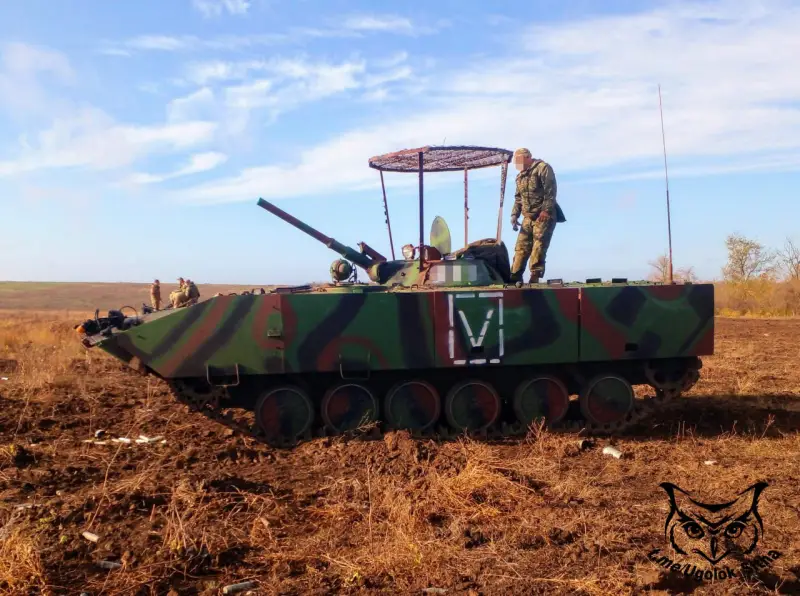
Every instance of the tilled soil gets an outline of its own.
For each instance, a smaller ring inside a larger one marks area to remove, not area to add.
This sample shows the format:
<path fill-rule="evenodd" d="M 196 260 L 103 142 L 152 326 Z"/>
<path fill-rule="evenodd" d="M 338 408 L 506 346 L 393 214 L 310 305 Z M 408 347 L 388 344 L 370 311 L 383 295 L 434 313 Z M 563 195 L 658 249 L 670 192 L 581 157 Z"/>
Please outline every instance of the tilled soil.
<path fill-rule="evenodd" d="M 142 377 L 95 352 L 74 360 L 60 374 L 38 387 L 16 381 L 14 371 L 0 385 L 0 592 L 12 594 L 219 594 L 227 584 L 254 581 L 253 594 L 393 593 L 434 594 L 800 593 L 800 462 L 800 365 L 800 321 L 720 319 L 717 324 L 717 356 L 705 359 L 700 383 L 680 402 L 624 436 L 579 445 L 580 435 L 532 431 L 526 440 L 486 443 L 464 439 L 442 442 L 413 440 L 403 433 L 391 433 L 378 440 L 322 438 L 290 450 L 274 450 L 237 435 L 174 402 L 162 382 Z M 732 554 L 717 567 L 737 571 L 732 579 L 700 580 L 659 567 L 647 553 L 710 568 L 671 551 L 663 530 L 670 504 L 660 483 L 672 482 L 707 503 L 728 501 L 759 480 L 769 483 L 757 505 L 764 531 L 755 554 L 780 553 L 777 559 L 747 575 Z M 618 460 L 601 452 L 611 443 L 624 455 Z M 99 429 L 106 444 L 90 443 Z M 130 443 L 112 442 L 115 437 L 129 437 Z M 140 435 L 157 440 L 137 444 Z"/>

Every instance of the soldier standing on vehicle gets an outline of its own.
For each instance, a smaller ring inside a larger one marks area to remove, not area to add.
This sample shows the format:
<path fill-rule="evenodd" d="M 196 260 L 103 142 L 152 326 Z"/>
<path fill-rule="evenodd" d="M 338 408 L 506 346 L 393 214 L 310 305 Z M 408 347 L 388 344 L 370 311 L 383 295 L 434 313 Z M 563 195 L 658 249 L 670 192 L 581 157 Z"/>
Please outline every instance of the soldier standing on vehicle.
<path fill-rule="evenodd" d="M 530 257 L 531 283 L 538 283 L 539 279 L 544 276 L 546 255 L 556 223 L 566 222 L 563 212 L 557 202 L 557 185 L 555 175 L 551 166 L 543 160 L 532 158 L 530 151 L 524 147 L 516 150 L 513 156 L 514 163 L 519 172 L 516 179 L 516 193 L 511 215 L 511 224 L 514 231 L 520 230 L 516 244 L 511 273 L 512 282 L 521 282 L 526 263 Z M 521 214 L 523 218 L 521 229 L 518 219 Z"/>
<path fill-rule="evenodd" d="M 160 283 L 158 279 L 155 279 L 153 284 L 151 286 L 150 292 L 151 302 L 153 307 L 156 311 L 160 310 L 161 300 L 162 300 L 161 295 Z"/>

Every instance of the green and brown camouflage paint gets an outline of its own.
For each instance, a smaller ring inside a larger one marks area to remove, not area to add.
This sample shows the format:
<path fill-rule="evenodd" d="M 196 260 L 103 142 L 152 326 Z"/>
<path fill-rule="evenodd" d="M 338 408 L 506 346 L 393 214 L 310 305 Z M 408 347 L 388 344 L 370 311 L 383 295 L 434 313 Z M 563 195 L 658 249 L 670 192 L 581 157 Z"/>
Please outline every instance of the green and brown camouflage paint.
<path fill-rule="evenodd" d="M 144 323 L 99 342 L 98 346 L 123 361 L 130 362 L 135 358 L 150 371 L 163 379 L 207 378 L 207 366 L 227 370 L 238 366 L 239 375 L 276 375 L 296 373 L 341 372 L 346 376 L 348 368 L 374 371 L 419 371 L 443 368 L 497 367 L 686 357 L 714 354 L 714 288 L 712 284 L 653 285 L 649 284 L 572 284 L 558 287 L 525 288 L 489 287 L 433 290 L 426 288 L 415 290 L 369 286 L 371 291 L 361 291 L 361 286 L 338 287 L 339 292 L 330 295 L 324 288 L 304 292 L 219 296 L 180 310 L 143 315 Z"/>
<path fill-rule="evenodd" d="M 508 254 L 504 244 L 486 238 L 452 253 L 431 258 L 388 261 L 363 246 L 360 254 L 261 199 L 258 204 L 367 271 L 373 284 L 335 283 L 317 287 L 283 288 L 268 294 L 219 296 L 188 307 L 142 315 L 135 327 L 86 340 L 139 370 L 167 379 L 180 399 L 225 424 L 232 424 L 219 408 L 238 407 L 255 411 L 257 432 L 290 441 L 310 430 L 319 415 L 328 429 L 341 433 L 381 417 L 394 428 L 429 429 L 443 416 L 457 430 L 487 431 L 510 414 L 504 403 L 511 402 L 514 419 L 524 427 L 543 416 L 551 425 L 569 417 L 575 404 L 590 428 L 621 429 L 644 416 L 651 406 L 676 397 L 699 379 L 700 356 L 714 354 L 714 288 L 713 284 L 591 283 L 549 284 L 524 287 L 508 286 Z M 449 233 L 442 219 L 432 229 L 431 242 L 449 253 Z M 655 399 L 636 407 L 632 385 L 647 384 L 657 389 Z M 228 400 L 223 407 L 214 396 L 222 384 Z M 578 405 L 568 396 L 579 393 Z"/>

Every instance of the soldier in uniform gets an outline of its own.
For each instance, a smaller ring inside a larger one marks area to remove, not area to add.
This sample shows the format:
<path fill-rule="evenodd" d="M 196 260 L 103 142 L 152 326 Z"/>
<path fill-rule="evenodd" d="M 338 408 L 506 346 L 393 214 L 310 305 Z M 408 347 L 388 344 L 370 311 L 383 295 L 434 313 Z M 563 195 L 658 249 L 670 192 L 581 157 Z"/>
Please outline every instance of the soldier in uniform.
<path fill-rule="evenodd" d="M 179 285 L 178 289 L 170 293 L 170 302 L 173 308 L 176 308 L 181 305 L 184 300 L 184 295 L 185 281 L 183 277 L 178 278 Z"/>
<path fill-rule="evenodd" d="M 530 257 L 531 283 L 538 283 L 539 279 L 544 276 L 546 255 L 556 223 L 561 223 L 567 221 L 556 199 L 557 191 L 556 179 L 552 167 L 543 160 L 533 159 L 529 150 L 524 147 L 516 150 L 513 156 L 514 163 L 519 172 L 516 179 L 516 193 L 511 215 L 511 224 L 514 231 L 520 229 L 511 270 L 512 281 L 521 283 L 526 263 Z M 521 227 L 518 218 L 523 215 Z"/>
<path fill-rule="evenodd" d="M 186 300 L 186 305 L 196 304 L 200 296 L 199 290 L 197 288 L 195 284 L 191 279 L 187 279 L 184 288 L 184 293 Z"/>
<path fill-rule="evenodd" d="M 150 292 L 151 302 L 153 307 L 156 311 L 160 310 L 161 300 L 162 300 L 161 295 L 160 283 L 158 279 L 155 279 L 153 284 L 151 286 Z"/>

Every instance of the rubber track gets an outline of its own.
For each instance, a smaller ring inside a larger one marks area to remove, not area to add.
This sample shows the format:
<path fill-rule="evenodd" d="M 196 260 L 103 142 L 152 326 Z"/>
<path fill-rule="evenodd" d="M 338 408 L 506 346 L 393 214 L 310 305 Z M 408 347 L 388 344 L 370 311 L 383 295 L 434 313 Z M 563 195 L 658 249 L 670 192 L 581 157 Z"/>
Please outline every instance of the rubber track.
<path fill-rule="evenodd" d="M 224 412 L 220 406 L 225 400 L 226 388 L 213 387 L 206 395 L 196 392 L 186 383 L 179 381 L 168 381 L 170 390 L 178 401 L 187 405 L 190 411 L 199 413 L 241 435 L 246 436 L 271 447 L 291 448 L 300 442 L 334 435 L 323 425 L 309 430 L 295 441 L 270 441 L 257 425 L 236 418 L 232 411 Z M 655 396 L 634 400 L 634 408 L 624 419 L 612 424 L 599 425 L 583 418 L 579 420 L 568 420 L 554 424 L 545 424 L 548 431 L 558 433 L 581 433 L 592 436 L 607 436 L 622 432 L 644 421 L 677 399 L 685 392 L 691 389 L 699 379 L 699 371 L 691 368 L 682 381 L 665 387 L 656 387 L 652 383 L 648 385 L 655 390 Z M 465 433 L 475 439 L 495 439 L 524 437 L 530 429 L 519 422 L 510 424 L 504 422 L 483 432 Z M 425 439 L 448 439 L 464 436 L 464 432 L 441 425 L 434 430 L 421 432 L 410 431 L 414 438 Z M 344 434 L 358 434 L 373 439 L 380 439 L 386 433 L 380 429 L 382 420 L 367 430 L 351 431 Z"/>

